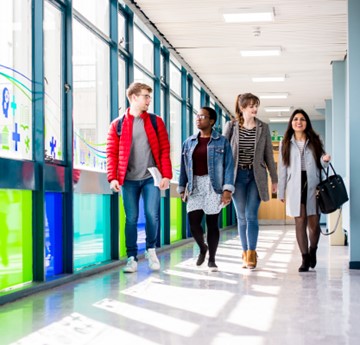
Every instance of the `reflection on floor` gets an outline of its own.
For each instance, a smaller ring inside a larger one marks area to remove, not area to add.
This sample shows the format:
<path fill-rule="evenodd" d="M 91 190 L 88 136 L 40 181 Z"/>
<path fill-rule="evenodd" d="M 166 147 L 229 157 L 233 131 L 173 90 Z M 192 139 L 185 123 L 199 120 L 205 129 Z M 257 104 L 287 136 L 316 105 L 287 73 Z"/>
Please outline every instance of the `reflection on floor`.
<path fill-rule="evenodd" d="M 160 254 L 162 270 L 156 273 L 149 272 L 146 261 L 140 262 L 138 273 L 126 275 L 116 269 L 5 305 L 0 310 L 0 344 L 69 344 L 73 345 L 118 344 L 191 344 L 221 345 L 316 344 L 358 344 L 360 336 L 358 321 L 360 313 L 360 271 L 348 270 L 348 247 L 329 247 L 327 238 L 321 238 L 317 268 L 307 273 L 297 273 L 300 257 L 296 243 L 293 227 L 262 226 L 258 246 L 259 264 L 257 269 L 252 271 L 241 268 L 241 250 L 235 229 L 222 232 L 217 258 L 219 273 L 209 273 L 206 264 L 196 268 L 195 261 L 199 250 L 191 243 Z"/>

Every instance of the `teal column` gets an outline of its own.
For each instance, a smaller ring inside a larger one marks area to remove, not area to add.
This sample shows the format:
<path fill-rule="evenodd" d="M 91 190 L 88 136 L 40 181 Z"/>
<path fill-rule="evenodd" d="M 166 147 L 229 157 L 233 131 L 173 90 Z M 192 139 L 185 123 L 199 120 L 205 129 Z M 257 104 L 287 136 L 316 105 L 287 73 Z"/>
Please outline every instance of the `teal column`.
<path fill-rule="evenodd" d="M 359 149 L 360 141 L 359 130 L 360 126 L 359 105 L 360 83 L 360 23 L 359 19 L 360 15 L 360 2 L 357 0 L 348 0 L 348 57 L 347 69 L 348 91 L 348 117 L 347 138 L 349 147 L 348 154 L 349 182 L 350 202 L 349 200 L 350 215 L 349 252 L 350 256 L 349 261 L 349 267 L 355 269 L 360 269 L 360 214 L 359 210 L 360 198 L 360 170 Z"/>
<path fill-rule="evenodd" d="M 332 61 L 332 88 L 333 92 L 332 97 L 332 124 L 331 128 L 332 132 L 332 144 L 331 148 L 332 162 L 337 172 L 346 180 L 346 164 L 345 153 L 346 149 L 345 142 L 346 121 L 345 119 L 346 105 L 345 101 L 346 97 L 346 61 Z M 345 204 L 340 215 L 340 211 L 336 212 L 328 217 L 328 227 L 330 230 L 335 229 L 338 218 L 339 221 L 335 235 L 329 236 L 329 241 L 331 245 L 344 245 L 345 241 L 344 228 L 348 233 L 348 226 L 344 226 L 346 223 L 346 212 L 348 215 L 348 204 Z"/>
<path fill-rule="evenodd" d="M 331 155 L 332 153 L 332 100 L 328 98 L 325 102 L 325 141 L 324 143 L 325 151 Z M 328 228 L 329 225 L 328 222 L 328 217 L 324 215 L 321 215 L 320 222 L 321 223 L 326 223 Z"/>
<path fill-rule="evenodd" d="M 345 101 L 346 91 L 346 61 L 333 61 L 332 64 L 333 89 L 332 106 L 332 145 L 331 149 L 332 155 L 332 163 L 336 166 L 336 170 L 340 175 L 344 176 L 346 175 L 345 158 L 345 125 L 346 121 L 345 119 L 346 105 Z"/>
<path fill-rule="evenodd" d="M 33 110 L 33 140 L 34 144 L 33 149 L 33 157 L 36 163 L 36 171 L 39 187 L 33 194 L 33 280 L 41 282 L 45 281 L 44 258 L 44 178 L 43 174 L 44 168 L 44 105 L 44 65 L 43 61 L 44 51 L 44 36 L 42 23 L 44 18 L 44 6 L 42 1 L 34 1 L 32 9 L 32 35 L 33 39 L 32 46 L 33 53 L 32 57 L 33 69 Z"/>
<path fill-rule="evenodd" d="M 119 93 L 118 84 L 118 44 L 119 40 L 118 35 L 118 1 L 114 0 L 111 0 L 110 5 L 110 35 L 111 39 L 110 54 L 110 93 L 111 121 L 115 119 L 119 116 L 119 104 L 118 97 Z M 119 197 L 117 193 L 113 193 L 110 198 L 111 202 L 110 204 L 111 224 L 110 226 L 111 230 L 111 259 L 118 260 L 119 258 Z"/>
<path fill-rule="evenodd" d="M 327 99 L 326 101 L 325 99 L 325 150 L 330 154 L 332 154 L 332 150 L 331 152 L 332 146 L 332 101 L 331 99 Z"/>

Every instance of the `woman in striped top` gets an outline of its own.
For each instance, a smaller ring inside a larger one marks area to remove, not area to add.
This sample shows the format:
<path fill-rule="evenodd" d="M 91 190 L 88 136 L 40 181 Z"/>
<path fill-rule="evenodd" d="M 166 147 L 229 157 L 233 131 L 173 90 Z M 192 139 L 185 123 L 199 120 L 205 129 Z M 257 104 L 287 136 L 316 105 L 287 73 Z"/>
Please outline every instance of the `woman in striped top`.
<path fill-rule="evenodd" d="M 324 150 L 323 145 L 318 134 L 313 129 L 308 115 L 303 109 L 296 109 L 291 116 L 289 120 L 287 129 L 279 148 L 279 157 L 278 168 L 279 174 L 278 197 L 283 203 L 286 198 L 286 214 L 295 218 L 296 237 L 300 251 L 302 255 L 302 263 L 299 268 L 299 272 L 307 272 L 311 266 L 312 269 L 316 266 L 316 252 L 320 234 L 319 217 L 320 219 L 319 211 L 316 202 L 316 187 L 319 182 L 321 167 L 326 167 L 331 158 Z M 309 236 L 307 233 L 307 227 L 309 231 Z"/>
<path fill-rule="evenodd" d="M 260 101 L 258 97 L 250 93 L 246 93 L 237 96 L 235 106 L 236 120 L 225 123 L 223 135 L 229 139 L 232 149 L 234 160 L 235 191 L 232 197 L 237 216 L 238 229 L 243 251 L 243 267 L 252 269 L 256 267 L 257 263 L 257 256 L 256 249 L 259 229 L 258 220 L 258 211 L 261 201 L 269 201 L 268 182 L 268 169 L 270 174 L 272 183 L 272 191 L 275 192 L 277 188 L 277 176 L 270 133 L 268 125 L 260 120 L 256 117 Z"/>

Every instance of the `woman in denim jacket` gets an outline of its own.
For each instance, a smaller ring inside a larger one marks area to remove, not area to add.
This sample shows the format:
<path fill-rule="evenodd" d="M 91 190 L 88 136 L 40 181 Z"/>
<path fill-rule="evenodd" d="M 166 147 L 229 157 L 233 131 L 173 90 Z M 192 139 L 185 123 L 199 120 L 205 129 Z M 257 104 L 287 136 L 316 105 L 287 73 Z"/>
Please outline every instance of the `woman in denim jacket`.
<path fill-rule="evenodd" d="M 234 168 L 231 148 L 227 139 L 211 128 L 216 123 L 217 115 L 214 109 L 207 107 L 202 107 L 196 117 L 196 123 L 200 133 L 191 136 L 183 143 L 181 164 L 178 191 L 181 196 L 183 201 L 187 201 L 187 210 L 191 232 L 200 249 L 200 253 L 197 260 L 196 265 L 199 266 L 205 261 L 206 254 L 209 249 L 209 257 L 208 266 L 210 271 L 218 271 L 215 261 L 215 256 L 219 241 L 219 236 L 218 217 L 222 208 L 231 202 L 231 195 L 234 190 Z M 201 225 L 204 214 L 206 215 L 207 233 L 207 245 L 205 245 L 202 225 Z"/>

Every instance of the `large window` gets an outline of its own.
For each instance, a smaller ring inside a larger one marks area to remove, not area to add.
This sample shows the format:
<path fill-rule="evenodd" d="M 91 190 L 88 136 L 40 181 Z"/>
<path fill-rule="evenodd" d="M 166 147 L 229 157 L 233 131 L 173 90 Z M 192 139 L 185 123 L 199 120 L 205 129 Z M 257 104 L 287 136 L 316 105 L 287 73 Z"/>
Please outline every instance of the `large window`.
<path fill-rule="evenodd" d="M 154 90 L 154 83 L 152 78 L 151 78 L 139 68 L 135 67 L 134 70 L 134 82 L 139 82 L 144 83 L 148 85 Z M 153 112 L 154 106 L 153 102 L 150 103 L 149 112 Z"/>
<path fill-rule="evenodd" d="M 118 63 L 119 69 L 118 78 L 119 98 L 119 114 L 123 114 L 125 112 L 126 106 L 126 62 L 121 58 L 119 58 L 119 65 Z"/>
<path fill-rule="evenodd" d="M 72 0 L 73 8 L 79 12 L 85 17 L 93 24 L 96 26 L 107 35 L 109 35 L 109 0 Z"/>
<path fill-rule="evenodd" d="M 126 47 L 126 31 L 125 27 L 126 23 L 125 17 L 120 13 L 118 15 L 118 35 L 119 45 L 124 48 Z"/>
<path fill-rule="evenodd" d="M 136 61 L 146 68 L 149 72 L 153 73 L 154 69 L 154 48 L 153 43 L 148 36 L 143 33 L 137 26 L 134 26 L 134 57 Z"/>
<path fill-rule="evenodd" d="M 64 154 L 63 122 L 64 118 L 63 113 L 63 97 L 64 83 L 62 70 L 64 51 L 63 53 L 62 28 L 62 12 L 46 1 L 44 7 L 44 80 L 45 94 L 44 98 L 45 102 L 45 146 L 46 154 L 57 160 L 64 160 Z"/>
<path fill-rule="evenodd" d="M 170 89 L 174 92 L 180 97 L 181 97 L 181 71 L 177 65 L 175 64 L 173 60 L 171 60 L 170 63 Z"/>
<path fill-rule="evenodd" d="M 227 121 L 226 119 L 226 115 L 224 111 L 222 113 L 221 119 L 221 123 L 222 129 L 224 129 L 226 121 Z"/>
<path fill-rule="evenodd" d="M 170 96 L 170 150 L 171 148 L 170 154 L 173 170 L 173 179 L 177 182 L 179 178 L 181 157 L 181 150 L 182 146 L 181 131 L 182 126 L 181 125 L 181 103 L 178 99 L 173 96 Z"/>
<path fill-rule="evenodd" d="M 1 1 L 0 22 L 1 31 L 0 40 L 0 95 L 1 99 L 0 122 L 0 156 L 18 159 L 32 159 L 32 148 L 33 144 L 32 131 L 33 124 L 32 123 L 32 72 L 31 63 L 32 59 L 31 20 L 31 0 L 14 0 L 12 1 Z"/>
<path fill-rule="evenodd" d="M 107 134 L 110 121 L 109 56 L 109 46 L 82 25 L 75 20 L 73 27 L 74 38 L 73 43 L 74 50 L 73 55 L 73 67 L 74 91 L 73 95 L 74 105 L 73 109 L 74 127 L 74 166 L 87 169 L 99 171 L 106 171 L 106 156 L 105 151 Z"/>
<path fill-rule="evenodd" d="M 198 132 L 198 129 L 196 125 L 196 119 L 195 115 L 197 114 L 201 107 L 201 96 L 200 85 L 194 81 L 193 82 L 193 114 L 194 112 L 193 121 L 193 134 Z"/>

